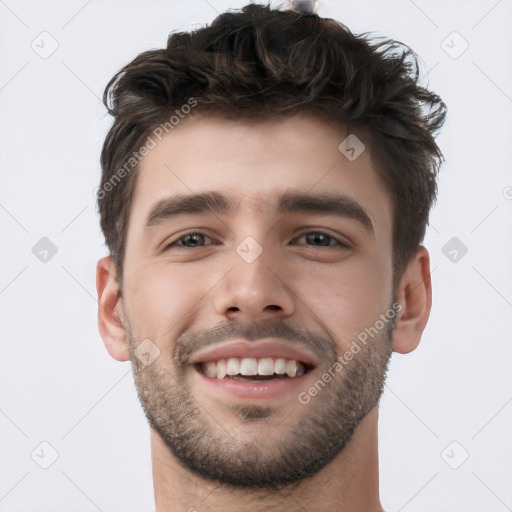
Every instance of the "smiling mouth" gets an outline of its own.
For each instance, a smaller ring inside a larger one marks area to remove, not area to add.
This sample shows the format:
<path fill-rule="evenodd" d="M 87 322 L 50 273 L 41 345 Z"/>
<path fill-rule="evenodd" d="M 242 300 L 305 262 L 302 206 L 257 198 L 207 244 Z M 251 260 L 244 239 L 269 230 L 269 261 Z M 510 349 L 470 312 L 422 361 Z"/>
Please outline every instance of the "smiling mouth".
<path fill-rule="evenodd" d="M 222 359 L 194 364 L 197 370 L 208 377 L 221 380 L 226 379 L 241 381 L 265 381 L 277 379 L 292 379 L 297 378 L 307 373 L 313 369 L 313 365 L 295 360 L 291 359 L 265 357 L 267 358 L 232 358 Z"/>

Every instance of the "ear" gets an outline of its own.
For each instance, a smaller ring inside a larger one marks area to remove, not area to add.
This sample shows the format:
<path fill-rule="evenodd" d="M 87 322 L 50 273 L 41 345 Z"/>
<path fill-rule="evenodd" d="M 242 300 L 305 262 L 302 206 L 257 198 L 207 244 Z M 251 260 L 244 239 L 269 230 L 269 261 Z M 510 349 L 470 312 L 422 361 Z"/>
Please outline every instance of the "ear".
<path fill-rule="evenodd" d="M 432 302 L 432 295 L 429 252 L 421 245 L 409 262 L 398 285 L 397 300 L 402 305 L 402 309 L 398 315 L 395 327 L 392 346 L 394 352 L 405 354 L 414 350 L 420 342 L 422 333 L 427 323 L 430 314 Z"/>
<path fill-rule="evenodd" d="M 100 334 L 109 353 L 113 358 L 119 361 L 128 361 L 130 356 L 128 344 L 125 336 L 124 325 L 124 314 L 122 306 L 121 293 L 114 262 L 111 256 L 100 258 L 97 264 L 96 273 L 96 285 L 98 297 L 98 325 Z"/>

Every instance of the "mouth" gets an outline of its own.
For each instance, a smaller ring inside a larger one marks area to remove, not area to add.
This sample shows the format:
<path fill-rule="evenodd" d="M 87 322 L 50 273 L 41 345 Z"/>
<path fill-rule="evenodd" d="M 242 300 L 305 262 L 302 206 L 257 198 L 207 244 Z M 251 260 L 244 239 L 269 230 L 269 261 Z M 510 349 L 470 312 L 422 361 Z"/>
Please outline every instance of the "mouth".
<path fill-rule="evenodd" d="M 306 388 L 305 382 L 315 366 L 310 363 L 291 359 L 266 357 L 262 358 L 238 358 L 232 357 L 217 360 L 194 363 L 193 365 L 200 380 L 199 384 L 202 391 L 216 400 L 222 399 L 222 393 L 241 399 L 274 399 L 282 397 L 289 400 L 291 393 L 297 393 Z"/>
<path fill-rule="evenodd" d="M 281 398 L 290 400 L 290 394 L 299 392 L 306 387 L 306 382 L 310 380 L 310 375 L 319 363 L 318 358 L 303 345 L 288 342 L 278 338 L 268 338 L 257 342 L 241 339 L 237 339 L 218 345 L 212 345 L 194 354 L 189 363 L 195 370 L 192 375 L 201 393 L 208 395 L 215 401 L 233 397 L 246 399 Z"/>
<path fill-rule="evenodd" d="M 210 378 L 222 380 L 227 379 L 250 382 L 265 381 L 276 379 L 294 379 L 303 375 L 312 370 L 313 366 L 312 364 L 291 359 L 266 357 L 264 358 L 239 358 L 233 357 L 230 358 L 198 363 L 194 365 L 199 372 Z"/>

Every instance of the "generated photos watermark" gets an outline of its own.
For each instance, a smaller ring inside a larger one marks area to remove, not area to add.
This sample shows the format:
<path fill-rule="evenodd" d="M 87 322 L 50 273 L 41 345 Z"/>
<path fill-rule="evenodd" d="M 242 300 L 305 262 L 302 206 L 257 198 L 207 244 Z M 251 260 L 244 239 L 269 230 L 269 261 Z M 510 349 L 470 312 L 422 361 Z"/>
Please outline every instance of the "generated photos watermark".
<path fill-rule="evenodd" d="M 197 100 L 194 98 L 189 98 L 187 103 L 183 104 L 179 109 L 175 109 L 174 114 L 169 117 L 168 121 L 164 122 L 157 126 L 152 130 L 152 134 L 147 137 L 143 145 L 129 157 L 122 167 L 119 168 L 102 186 L 95 189 L 94 194 L 95 198 L 101 200 L 119 184 L 126 176 L 132 172 L 149 152 L 157 146 L 158 142 L 162 141 L 165 135 L 169 134 L 187 115 L 191 113 L 192 109 L 197 106 Z"/>
<path fill-rule="evenodd" d="M 399 302 L 395 302 L 386 312 L 381 314 L 378 320 L 370 327 L 366 328 L 358 334 L 357 338 L 352 341 L 350 347 L 340 356 L 338 356 L 337 361 L 313 384 L 305 391 L 298 393 L 298 400 L 301 404 L 305 405 L 309 403 L 312 397 L 316 396 L 343 368 L 346 365 L 362 350 L 362 345 L 366 346 L 369 338 L 372 339 L 380 333 L 389 322 L 393 320 L 403 307 Z"/>

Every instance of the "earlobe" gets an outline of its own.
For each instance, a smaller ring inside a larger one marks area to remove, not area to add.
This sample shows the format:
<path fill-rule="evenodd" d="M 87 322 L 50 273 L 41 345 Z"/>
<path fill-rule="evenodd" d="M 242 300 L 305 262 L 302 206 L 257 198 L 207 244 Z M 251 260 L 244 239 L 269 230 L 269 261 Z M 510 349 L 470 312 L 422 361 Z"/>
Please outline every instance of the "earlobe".
<path fill-rule="evenodd" d="M 413 351 L 418 345 L 430 314 L 432 302 L 432 294 L 429 253 L 425 247 L 420 246 L 409 262 L 400 281 L 397 292 L 397 299 L 402 308 L 397 317 L 392 345 L 393 351 L 404 354 Z"/>
<path fill-rule="evenodd" d="M 125 334 L 123 318 L 123 313 L 120 289 L 117 277 L 117 273 L 114 262 L 111 256 L 100 258 L 97 264 L 96 271 L 96 285 L 98 297 L 98 325 L 100 334 L 109 353 L 113 358 L 119 361 L 126 361 L 130 359 L 129 349 Z"/>

